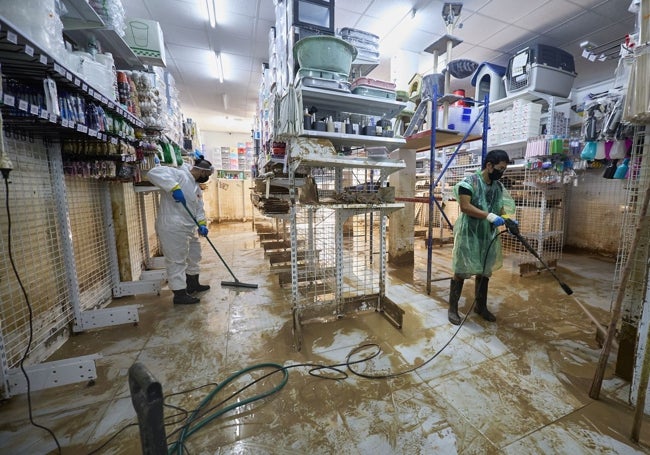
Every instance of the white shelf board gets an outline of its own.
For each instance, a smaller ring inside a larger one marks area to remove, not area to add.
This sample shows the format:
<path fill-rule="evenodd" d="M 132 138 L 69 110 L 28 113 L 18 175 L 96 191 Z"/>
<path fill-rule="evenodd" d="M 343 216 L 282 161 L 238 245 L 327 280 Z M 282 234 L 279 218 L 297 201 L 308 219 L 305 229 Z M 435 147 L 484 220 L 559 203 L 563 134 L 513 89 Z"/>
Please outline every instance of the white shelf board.
<path fill-rule="evenodd" d="M 295 157 L 291 160 L 299 162 L 302 165 L 314 167 L 329 167 L 352 168 L 380 169 L 396 171 L 405 168 L 407 164 L 402 160 L 392 160 L 388 159 L 380 160 L 371 159 L 356 157 L 350 157 L 334 155 L 330 156 L 312 155 L 304 155 Z"/>
<path fill-rule="evenodd" d="M 313 105 L 322 110 L 327 111 L 346 112 L 358 114 L 378 116 L 389 118 L 395 117 L 400 111 L 406 107 L 406 103 L 388 99 L 358 95 L 350 93 L 322 89 L 311 87 L 301 86 L 303 106 L 308 107 Z"/>
<path fill-rule="evenodd" d="M 63 3 L 67 11 L 65 15 L 61 16 L 61 20 L 66 30 L 97 28 L 105 27 L 103 20 L 101 18 L 89 4 L 87 0 L 62 0 Z"/>
<path fill-rule="evenodd" d="M 373 136 L 339 133 L 311 130 L 305 130 L 301 137 L 328 139 L 335 145 L 355 147 L 385 146 L 389 152 L 407 143 L 404 138 L 394 138 L 378 136 Z"/>
<path fill-rule="evenodd" d="M 523 100 L 537 102 L 542 101 L 548 104 L 550 99 L 554 99 L 556 104 L 564 104 L 572 101 L 566 98 L 551 95 L 533 91 L 524 91 L 493 101 L 489 101 L 489 112 L 496 112 L 504 110 L 512 106 L 515 100 Z"/>

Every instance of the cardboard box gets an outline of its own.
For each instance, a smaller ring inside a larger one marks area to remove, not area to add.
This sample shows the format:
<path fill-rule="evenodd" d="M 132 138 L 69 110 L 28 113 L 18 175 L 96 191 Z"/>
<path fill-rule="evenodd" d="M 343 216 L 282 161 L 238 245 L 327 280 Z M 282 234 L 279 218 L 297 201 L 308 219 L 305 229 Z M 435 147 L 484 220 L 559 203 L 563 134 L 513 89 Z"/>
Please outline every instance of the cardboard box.
<path fill-rule="evenodd" d="M 149 20 L 134 18 L 126 19 L 125 35 L 124 39 L 136 56 L 140 59 L 143 64 L 166 67 L 166 60 L 163 36 L 162 30 L 158 22 Z"/>

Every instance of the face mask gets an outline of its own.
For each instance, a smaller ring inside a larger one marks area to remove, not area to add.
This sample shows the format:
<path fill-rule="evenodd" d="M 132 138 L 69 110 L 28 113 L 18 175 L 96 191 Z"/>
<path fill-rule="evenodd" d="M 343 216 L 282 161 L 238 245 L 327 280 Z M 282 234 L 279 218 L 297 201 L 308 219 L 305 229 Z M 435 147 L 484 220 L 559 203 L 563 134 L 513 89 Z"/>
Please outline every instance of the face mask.
<path fill-rule="evenodd" d="M 504 171 L 503 171 L 495 169 L 490 173 L 489 172 L 488 176 L 492 182 L 500 179 L 503 175 Z"/>
<path fill-rule="evenodd" d="M 205 183 L 209 180 L 209 176 L 202 176 L 195 179 L 197 183 L 201 183 L 199 184 Z"/>

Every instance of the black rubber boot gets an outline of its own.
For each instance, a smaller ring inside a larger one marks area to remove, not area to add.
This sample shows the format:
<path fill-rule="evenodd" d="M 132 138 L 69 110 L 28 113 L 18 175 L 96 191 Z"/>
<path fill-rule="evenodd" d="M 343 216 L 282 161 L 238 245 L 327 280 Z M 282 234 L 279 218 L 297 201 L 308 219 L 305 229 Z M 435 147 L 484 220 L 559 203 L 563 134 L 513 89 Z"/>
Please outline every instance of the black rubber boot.
<path fill-rule="evenodd" d="M 477 275 L 475 279 L 475 296 L 476 302 L 474 310 L 477 314 L 481 315 L 484 319 L 490 322 L 495 322 L 496 318 L 487 308 L 487 298 L 489 278 L 482 276 Z"/>
<path fill-rule="evenodd" d="M 192 296 L 187 293 L 187 289 L 181 289 L 179 290 L 173 290 L 174 295 L 173 302 L 175 304 L 194 304 L 199 303 L 200 299 Z"/>
<path fill-rule="evenodd" d="M 463 288 L 464 280 L 456 280 L 452 278 L 450 281 L 450 288 L 449 301 L 448 318 L 449 322 L 455 325 L 460 325 L 462 318 L 458 313 L 458 304 Z"/>
<path fill-rule="evenodd" d="M 199 283 L 199 275 L 190 275 L 186 274 L 186 278 L 187 292 L 189 294 L 193 294 L 197 292 L 202 292 L 206 291 L 210 289 L 210 285 L 203 285 Z"/>

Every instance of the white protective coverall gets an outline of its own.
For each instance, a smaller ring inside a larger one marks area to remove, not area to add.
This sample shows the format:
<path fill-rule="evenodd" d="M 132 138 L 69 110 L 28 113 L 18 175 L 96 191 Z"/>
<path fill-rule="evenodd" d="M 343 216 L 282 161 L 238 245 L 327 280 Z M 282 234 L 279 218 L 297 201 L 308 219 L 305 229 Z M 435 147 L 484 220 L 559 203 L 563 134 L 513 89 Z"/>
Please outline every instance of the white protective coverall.
<path fill-rule="evenodd" d="M 165 259 L 168 283 L 171 290 L 186 289 L 186 274 L 193 275 L 198 275 L 200 270 L 199 265 L 201 258 L 201 246 L 198 239 L 197 226 L 181 203 L 174 200 L 171 191 L 178 184 L 183 193 L 189 210 L 199 222 L 205 220 L 201 188 L 191 173 L 189 165 L 184 164 L 178 168 L 163 166 L 156 166 L 148 171 L 148 180 L 162 190 L 160 205 L 160 210 L 155 226 Z"/>

